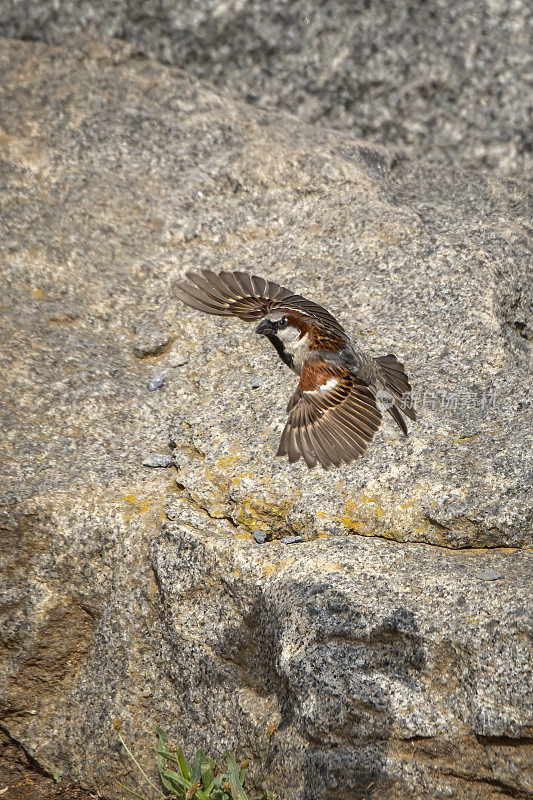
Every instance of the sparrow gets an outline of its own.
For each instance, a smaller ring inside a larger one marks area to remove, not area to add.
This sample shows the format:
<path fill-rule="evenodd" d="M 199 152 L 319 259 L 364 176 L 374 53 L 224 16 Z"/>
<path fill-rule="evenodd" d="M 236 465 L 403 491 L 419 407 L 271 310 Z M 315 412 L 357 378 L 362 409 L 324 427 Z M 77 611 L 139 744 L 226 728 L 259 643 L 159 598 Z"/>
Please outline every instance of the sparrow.
<path fill-rule="evenodd" d="M 188 281 L 177 284 L 176 295 L 184 304 L 201 311 L 220 316 L 234 316 L 248 322 L 261 320 L 254 331 L 269 340 L 284 363 L 300 377 L 299 383 L 287 407 L 288 419 L 283 431 L 277 455 L 287 455 L 290 463 L 303 459 L 310 469 L 318 463 L 325 469 L 353 461 L 362 455 L 382 422 L 382 411 L 387 410 L 406 436 L 408 431 L 403 414 L 415 422 L 416 416 L 410 400 L 411 388 L 403 365 L 391 354 L 374 358 L 366 354 L 352 343 L 342 326 L 325 308 L 271 281 L 240 271 L 215 273 L 209 270 L 203 270 L 199 273 L 187 272 Z"/>

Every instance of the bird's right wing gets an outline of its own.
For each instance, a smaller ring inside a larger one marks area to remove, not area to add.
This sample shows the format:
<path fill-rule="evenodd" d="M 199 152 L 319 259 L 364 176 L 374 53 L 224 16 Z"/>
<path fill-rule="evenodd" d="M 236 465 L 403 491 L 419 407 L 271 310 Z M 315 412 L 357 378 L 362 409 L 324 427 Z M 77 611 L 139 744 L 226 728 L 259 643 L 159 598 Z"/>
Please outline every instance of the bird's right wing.
<path fill-rule="evenodd" d="M 176 286 L 175 295 L 184 303 L 196 309 L 219 316 L 236 316 L 245 321 L 255 321 L 275 311 L 296 311 L 320 324 L 327 330 L 345 337 L 346 335 L 339 323 L 323 307 L 296 294 L 274 282 L 243 272 L 221 272 L 217 274 L 209 270 L 204 270 L 200 273 L 185 273 L 190 283 L 182 282 Z"/>
<path fill-rule="evenodd" d="M 338 467 L 343 462 L 349 463 L 362 455 L 381 423 L 382 418 L 373 394 L 366 383 L 351 373 L 346 366 L 327 364 L 320 360 L 308 360 L 304 366 L 298 387 L 288 407 L 289 417 L 282 435 L 277 455 L 288 455 L 290 463 L 303 457 L 308 467 L 314 467 L 318 461 L 326 470 L 333 464 Z"/>

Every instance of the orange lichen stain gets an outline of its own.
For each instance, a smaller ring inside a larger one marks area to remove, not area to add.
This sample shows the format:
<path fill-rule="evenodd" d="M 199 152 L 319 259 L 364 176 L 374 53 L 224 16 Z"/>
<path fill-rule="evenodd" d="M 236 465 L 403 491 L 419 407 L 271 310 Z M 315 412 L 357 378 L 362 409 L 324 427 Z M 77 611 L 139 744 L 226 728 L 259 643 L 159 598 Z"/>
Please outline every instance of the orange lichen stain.
<path fill-rule="evenodd" d="M 235 569 L 232 574 L 233 574 L 234 577 L 237 578 L 240 576 L 240 569 Z"/>

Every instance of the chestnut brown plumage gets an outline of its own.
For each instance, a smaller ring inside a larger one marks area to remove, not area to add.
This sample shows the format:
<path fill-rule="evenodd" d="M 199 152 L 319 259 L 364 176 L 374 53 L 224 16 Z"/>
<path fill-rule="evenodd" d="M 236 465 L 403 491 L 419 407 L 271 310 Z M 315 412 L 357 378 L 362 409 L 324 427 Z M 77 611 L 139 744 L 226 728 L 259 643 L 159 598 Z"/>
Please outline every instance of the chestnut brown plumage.
<path fill-rule="evenodd" d="M 188 282 L 179 283 L 175 292 L 181 301 L 198 310 L 221 316 L 236 316 L 245 321 L 262 320 L 255 331 L 267 337 L 284 363 L 300 376 L 300 382 L 288 406 L 288 419 L 281 437 L 278 455 L 288 455 L 290 463 L 303 458 L 309 468 L 319 463 L 326 469 L 350 462 L 362 455 L 382 422 L 381 410 L 387 410 L 407 436 L 407 428 L 403 414 L 414 421 L 416 417 L 411 401 L 411 388 L 403 365 L 391 354 L 373 359 L 355 347 L 342 327 L 328 311 L 319 305 L 271 281 L 243 272 L 215 272 L 204 270 L 200 273 L 187 273 Z"/>

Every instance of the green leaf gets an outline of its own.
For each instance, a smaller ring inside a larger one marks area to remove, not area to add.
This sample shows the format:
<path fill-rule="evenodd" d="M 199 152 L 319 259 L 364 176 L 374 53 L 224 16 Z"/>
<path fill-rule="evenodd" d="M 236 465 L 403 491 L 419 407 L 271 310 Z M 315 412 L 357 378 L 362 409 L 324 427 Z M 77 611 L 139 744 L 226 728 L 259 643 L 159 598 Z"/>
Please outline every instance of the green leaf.
<path fill-rule="evenodd" d="M 164 747 L 166 748 L 168 741 L 168 737 L 165 731 L 159 726 L 156 727 L 156 732 L 160 743 L 166 746 Z"/>
<path fill-rule="evenodd" d="M 174 763 L 179 764 L 177 756 L 169 751 L 161 750 L 158 749 L 157 754 L 160 756 L 162 756 L 168 760 Z"/>
<path fill-rule="evenodd" d="M 211 787 L 214 782 L 214 771 L 213 769 L 214 763 L 211 759 L 207 759 L 201 766 L 201 777 L 203 789 L 207 791 L 208 787 Z"/>
<path fill-rule="evenodd" d="M 172 791 L 179 791 L 179 797 L 183 797 L 192 784 L 184 778 L 178 773 L 168 769 L 164 773 L 165 777 L 173 784 L 171 788 Z"/>
<path fill-rule="evenodd" d="M 232 800 L 248 800 L 247 796 L 243 788 L 239 775 L 239 769 L 235 761 L 234 757 L 229 754 L 226 755 L 228 766 L 229 779 L 232 795 Z"/>
<path fill-rule="evenodd" d="M 228 800 L 227 794 L 221 789 L 220 788 L 216 788 L 211 794 L 210 796 L 210 800 Z"/>
<path fill-rule="evenodd" d="M 158 756 L 162 756 L 168 760 L 178 765 L 181 773 L 184 778 L 189 781 L 191 780 L 191 775 L 190 768 L 184 755 L 181 747 L 178 747 L 176 754 L 163 750 L 158 750 Z"/>
<path fill-rule="evenodd" d="M 165 770 L 167 769 L 166 762 L 167 762 L 169 753 L 167 744 L 168 740 L 167 734 L 158 726 L 156 730 L 158 736 L 159 744 L 157 752 L 157 765 L 161 780 L 165 788 L 171 792 L 173 789 L 173 785 L 165 775 Z"/>
<path fill-rule="evenodd" d="M 180 745 L 177 749 L 177 763 L 179 764 L 181 772 L 184 778 L 185 778 L 193 783 L 196 781 L 191 777 L 191 771 L 182 749 Z"/>
<path fill-rule="evenodd" d="M 196 753 L 191 776 L 190 780 L 192 784 L 201 779 L 201 768 L 206 759 L 205 754 L 203 750 L 199 749 Z"/>

